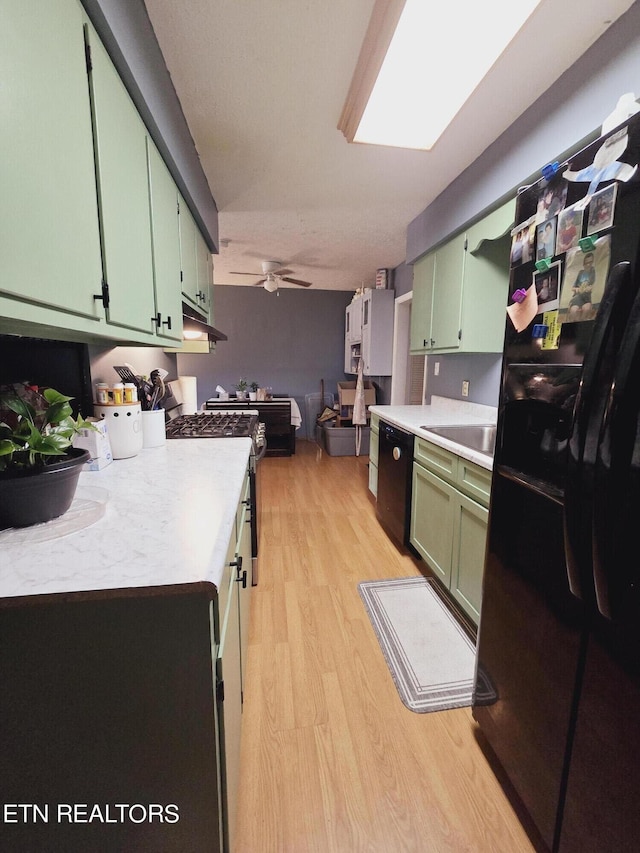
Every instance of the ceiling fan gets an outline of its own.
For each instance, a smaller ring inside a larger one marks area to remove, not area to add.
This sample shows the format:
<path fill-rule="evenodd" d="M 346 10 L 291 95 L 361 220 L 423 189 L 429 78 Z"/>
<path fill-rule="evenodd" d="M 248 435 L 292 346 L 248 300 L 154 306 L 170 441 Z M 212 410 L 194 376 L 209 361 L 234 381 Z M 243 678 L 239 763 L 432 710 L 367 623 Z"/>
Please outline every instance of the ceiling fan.
<path fill-rule="evenodd" d="M 305 287 L 309 287 L 313 283 L 294 278 L 287 275 L 293 271 L 287 268 L 283 268 L 281 262 L 277 261 L 264 261 L 261 263 L 262 269 L 262 274 L 243 272 L 230 272 L 230 274 L 241 275 L 261 275 L 260 279 L 254 286 L 262 286 L 269 292 L 277 291 L 279 282 L 286 282 Z"/>

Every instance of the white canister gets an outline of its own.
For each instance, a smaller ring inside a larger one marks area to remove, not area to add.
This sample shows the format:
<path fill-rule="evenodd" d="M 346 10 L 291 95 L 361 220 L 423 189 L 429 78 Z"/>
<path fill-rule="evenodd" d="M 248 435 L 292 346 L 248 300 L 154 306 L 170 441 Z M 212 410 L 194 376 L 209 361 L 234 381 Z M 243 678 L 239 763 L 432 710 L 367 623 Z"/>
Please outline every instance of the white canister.
<path fill-rule="evenodd" d="M 118 459 L 128 458 L 137 455 L 143 445 L 143 437 L 140 402 L 120 405 L 94 405 L 94 413 L 96 417 L 106 420 L 113 458 Z"/>
<path fill-rule="evenodd" d="M 142 421 L 143 443 L 143 448 L 153 448 L 164 444 L 166 440 L 165 413 L 164 409 L 149 410 L 142 411 Z"/>

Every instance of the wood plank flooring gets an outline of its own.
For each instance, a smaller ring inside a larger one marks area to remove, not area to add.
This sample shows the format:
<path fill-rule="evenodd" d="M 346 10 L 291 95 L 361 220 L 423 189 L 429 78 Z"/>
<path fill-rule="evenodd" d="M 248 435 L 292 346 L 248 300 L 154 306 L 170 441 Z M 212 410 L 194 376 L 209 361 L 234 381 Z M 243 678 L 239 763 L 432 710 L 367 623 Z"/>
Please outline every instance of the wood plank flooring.
<path fill-rule="evenodd" d="M 262 512 L 259 586 L 253 589 L 247 686 L 245 694 L 236 853 L 350 853 L 391 851 L 531 853 L 534 849 L 478 744 L 470 708 L 422 715 L 411 712 L 401 702 L 358 593 L 357 584 L 362 580 L 420 575 L 420 562 L 398 550 L 380 528 L 367 489 L 367 457 L 329 457 L 310 442 L 298 441 L 295 457 L 264 459 L 259 468 Z"/>

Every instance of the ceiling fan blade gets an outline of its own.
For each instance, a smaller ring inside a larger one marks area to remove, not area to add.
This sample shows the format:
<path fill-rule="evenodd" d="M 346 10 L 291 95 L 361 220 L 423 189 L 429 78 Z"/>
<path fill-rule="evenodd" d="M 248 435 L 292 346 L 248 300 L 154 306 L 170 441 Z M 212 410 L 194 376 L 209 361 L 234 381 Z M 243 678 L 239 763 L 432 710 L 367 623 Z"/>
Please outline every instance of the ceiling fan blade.
<path fill-rule="evenodd" d="M 235 271 L 231 271 L 227 274 L 247 275 L 248 276 L 264 276 L 264 274 L 263 273 L 243 272 Z"/>
<path fill-rule="evenodd" d="M 266 277 L 262 277 L 258 282 L 255 282 L 253 286 L 261 286 L 267 281 Z"/>
<path fill-rule="evenodd" d="M 310 282 L 304 281 L 284 276 L 281 276 L 282 281 L 295 284 L 300 286 L 307 287 L 311 286 L 313 284 Z"/>
<path fill-rule="evenodd" d="M 274 275 L 281 276 L 281 277 L 288 274 L 293 272 L 293 270 L 286 268 L 276 269 L 272 274 Z"/>

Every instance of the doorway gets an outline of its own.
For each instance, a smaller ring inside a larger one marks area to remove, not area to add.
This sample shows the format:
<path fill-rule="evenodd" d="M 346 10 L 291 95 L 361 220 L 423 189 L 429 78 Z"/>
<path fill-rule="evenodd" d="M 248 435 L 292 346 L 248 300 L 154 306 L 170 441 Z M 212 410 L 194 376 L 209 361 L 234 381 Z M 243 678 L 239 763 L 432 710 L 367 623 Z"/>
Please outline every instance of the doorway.
<path fill-rule="evenodd" d="M 391 393 L 390 405 L 422 405 L 426 394 L 427 356 L 411 356 L 410 351 L 410 340 L 412 297 L 412 291 L 399 297 L 395 301 Z"/>

